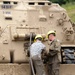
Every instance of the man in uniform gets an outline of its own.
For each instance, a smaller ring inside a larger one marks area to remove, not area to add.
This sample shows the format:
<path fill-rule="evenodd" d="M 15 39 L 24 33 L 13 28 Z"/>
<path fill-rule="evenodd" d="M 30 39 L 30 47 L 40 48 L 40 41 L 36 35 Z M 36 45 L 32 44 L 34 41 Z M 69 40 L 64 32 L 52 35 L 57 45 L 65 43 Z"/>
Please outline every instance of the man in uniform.
<path fill-rule="evenodd" d="M 45 52 L 45 46 L 42 42 L 42 38 L 43 39 L 41 35 L 36 35 L 35 40 L 35 42 L 31 45 L 30 49 L 30 53 L 32 60 L 33 61 L 36 73 L 36 75 L 45 75 L 44 66 L 41 58 L 41 54 L 44 50 Z"/>
<path fill-rule="evenodd" d="M 60 46 L 60 41 L 56 39 L 56 32 L 52 30 L 53 31 L 49 31 L 47 35 L 50 42 L 51 42 L 49 46 L 50 46 L 48 55 L 49 61 L 48 62 L 48 66 L 49 74 L 52 75 L 59 75 L 59 62 L 61 61 L 60 58 L 61 60 L 60 52 L 61 44 Z"/>

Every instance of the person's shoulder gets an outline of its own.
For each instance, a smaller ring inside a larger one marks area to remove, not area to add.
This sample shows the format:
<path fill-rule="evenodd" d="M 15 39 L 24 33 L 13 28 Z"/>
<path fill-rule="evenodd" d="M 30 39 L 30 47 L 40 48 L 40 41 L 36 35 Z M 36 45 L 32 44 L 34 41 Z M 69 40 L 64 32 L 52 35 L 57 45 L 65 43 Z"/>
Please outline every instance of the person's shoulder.
<path fill-rule="evenodd" d="M 56 47 L 61 46 L 61 44 L 60 40 L 56 39 L 55 41 L 55 45 Z"/>
<path fill-rule="evenodd" d="M 42 46 L 45 47 L 45 46 L 41 41 Z"/>
<path fill-rule="evenodd" d="M 33 46 L 37 43 L 35 41 L 31 46 Z"/>
<path fill-rule="evenodd" d="M 60 43 L 60 40 L 59 39 L 55 39 L 54 42 L 56 42 Z"/>
<path fill-rule="evenodd" d="M 57 41 L 58 42 L 60 43 L 60 40 L 58 38 Z"/>

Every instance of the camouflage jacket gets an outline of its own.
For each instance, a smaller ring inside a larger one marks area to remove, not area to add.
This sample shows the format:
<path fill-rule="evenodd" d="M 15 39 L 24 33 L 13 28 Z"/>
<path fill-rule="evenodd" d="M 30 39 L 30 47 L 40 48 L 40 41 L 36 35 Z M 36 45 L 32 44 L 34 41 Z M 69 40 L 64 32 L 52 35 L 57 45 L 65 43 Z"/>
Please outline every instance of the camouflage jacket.
<path fill-rule="evenodd" d="M 56 50 L 60 52 L 61 45 L 59 40 L 56 39 L 54 40 L 50 43 L 49 49 L 52 50 Z"/>
<path fill-rule="evenodd" d="M 61 63 L 61 55 L 60 48 L 61 50 L 61 45 L 59 40 L 56 39 L 52 41 L 49 46 L 49 50 L 54 50 L 58 51 L 58 58 Z"/>

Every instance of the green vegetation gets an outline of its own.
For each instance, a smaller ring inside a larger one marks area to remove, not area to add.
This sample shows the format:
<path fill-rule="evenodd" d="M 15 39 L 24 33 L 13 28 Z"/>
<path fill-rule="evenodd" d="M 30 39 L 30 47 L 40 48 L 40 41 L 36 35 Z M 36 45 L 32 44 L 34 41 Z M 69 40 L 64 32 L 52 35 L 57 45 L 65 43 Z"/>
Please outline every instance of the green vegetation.
<path fill-rule="evenodd" d="M 73 21 L 75 22 L 75 3 L 68 3 L 64 5 L 61 6 L 66 9 L 68 14 L 72 20 Z"/>
<path fill-rule="evenodd" d="M 66 9 L 69 16 L 70 16 L 71 20 L 75 22 L 75 0 L 48 0 L 54 3 L 58 3 L 59 4 L 64 8 Z"/>
<path fill-rule="evenodd" d="M 49 1 L 57 3 L 61 4 L 60 5 L 72 2 L 72 3 L 75 2 L 75 0 L 49 0 Z"/>
<path fill-rule="evenodd" d="M 48 0 L 54 3 L 59 3 L 60 5 L 65 4 L 66 4 L 66 0 Z"/>

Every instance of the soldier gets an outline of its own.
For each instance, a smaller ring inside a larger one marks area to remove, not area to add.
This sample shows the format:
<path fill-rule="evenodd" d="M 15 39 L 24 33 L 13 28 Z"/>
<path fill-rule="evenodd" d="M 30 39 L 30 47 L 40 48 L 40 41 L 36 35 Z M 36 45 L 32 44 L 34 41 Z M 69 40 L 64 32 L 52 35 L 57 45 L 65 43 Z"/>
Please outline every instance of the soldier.
<path fill-rule="evenodd" d="M 47 35 L 49 40 L 50 41 L 51 41 L 50 45 L 48 46 L 50 46 L 48 55 L 49 61 L 48 62 L 48 66 L 49 74 L 52 75 L 59 75 L 59 63 L 61 58 L 59 57 L 61 57 L 60 54 L 60 47 L 61 49 L 60 41 L 56 39 L 56 32 L 52 30 L 53 31 L 49 31 Z"/>
<path fill-rule="evenodd" d="M 45 75 L 44 66 L 41 58 L 41 54 L 44 50 L 45 52 L 45 46 L 42 42 L 42 38 L 43 39 L 41 35 L 37 35 L 35 38 L 35 42 L 31 45 L 30 49 L 30 53 L 32 60 L 34 64 L 35 70 L 37 75 Z"/>

